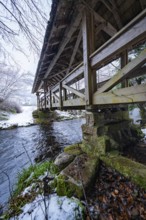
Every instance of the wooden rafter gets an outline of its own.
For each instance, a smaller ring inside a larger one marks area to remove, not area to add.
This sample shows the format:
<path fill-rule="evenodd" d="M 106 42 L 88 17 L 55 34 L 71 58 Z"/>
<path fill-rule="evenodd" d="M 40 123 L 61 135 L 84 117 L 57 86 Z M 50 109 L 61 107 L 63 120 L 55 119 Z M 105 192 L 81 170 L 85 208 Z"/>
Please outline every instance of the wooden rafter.
<path fill-rule="evenodd" d="M 83 1 L 87 8 L 94 14 L 95 20 L 99 23 L 105 24 L 104 25 L 100 27 L 103 27 L 104 31 L 111 36 L 113 36 L 113 34 L 117 33 L 117 31 L 115 27 L 108 21 L 107 21 L 100 15 L 91 7 L 88 5 L 90 4 L 88 4 L 84 1 Z"/>
<path fill-rule="evenodd" d="M 78 14 L 75 20 L 70 26 L 69 30 L 66 31 L 66 37 L 64 38 L 62 43 L 61 44 L 60 48 L 58 52 L 54 58 L 47 71 L 44 78 L 48 78 L 47 77 L 50 73 L 52 69 L 57 61 L 59 57 L 63 51 L 65 47 L 69 41 L 74 32 L 77 28 L 81 20 L 81 12 L 79 13 Z"/>
<path fill-rule="evenodd" d="M 123 27 L 122 22 L 122 21 L 119 15 L 118 8 L 117 8 L 115 0 L 110 0 L 111 5 L 110 3 L 109 5 L 109 2 L 106 0 L 101 0 L 101 1 L 113 15 L 117 24 L 119 29 L 121 29 Z"/>
<path fill-rule="evenodd" d="M 80 43 L 82 38 L 82 30 L 80 29 L 77 39 L 75 44 L 71 58 L 69 64 L 67 71 L 66 70 L 66 74 L 67 76 L 69 72 L 74 60 L 76 54 Z"/>

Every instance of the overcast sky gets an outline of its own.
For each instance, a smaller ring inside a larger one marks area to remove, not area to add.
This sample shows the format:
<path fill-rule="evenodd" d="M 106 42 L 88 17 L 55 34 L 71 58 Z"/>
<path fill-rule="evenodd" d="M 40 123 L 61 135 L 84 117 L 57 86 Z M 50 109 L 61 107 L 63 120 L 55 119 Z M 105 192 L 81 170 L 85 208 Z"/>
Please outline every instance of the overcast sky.
<path fill-rule="evenodd" d="M 17 40 L 24 52 L 24 54 L 17 50 L 8 42 L 3 42 L 3 48 L 4 46 L 11 56 L 10 61 L 6 62 L 9 64 L 9 63 L 13 65 L 14 66 L 18 64 L 19 66 L 20 69 L 25 72 L 29 71 L 34 74 L 35 74 L 39 58 L 38 56 L 33 53 L 29 47 L 28 43 L 26 39 L 20 31 L 19 34 L 17 38 Z M 42 8 L 41 8 L 45 13 L 47 17 L 47 20 L 49 20 L 50 11 L 50 7 L 52 3 L 52 0 L 38 0 L 41 2 Z M 45 29 L 41 41 L 42 41 L 41 46 L 42 49 L 43 39 L 43 38 L 45 34 Z M 11 21 L 11 28 L 12 26 L 15 30 L 17 27 L 15 29 L 15 23 L 14 25 Z M 17 64 L 16 64 L 12 61 L 11 60 L 12 57 L 16 62 Z M 1 63 L 3 61 L 1 57 L 0 58 Z M 0 9 L 0 14 L 2 14 L 2 12 Z M 47 25 L 46 23 L 45 27 Z M 5 59 L 4 57 L 3 59 Z M 25 54 L 27 55 L 24 55 Z"/>

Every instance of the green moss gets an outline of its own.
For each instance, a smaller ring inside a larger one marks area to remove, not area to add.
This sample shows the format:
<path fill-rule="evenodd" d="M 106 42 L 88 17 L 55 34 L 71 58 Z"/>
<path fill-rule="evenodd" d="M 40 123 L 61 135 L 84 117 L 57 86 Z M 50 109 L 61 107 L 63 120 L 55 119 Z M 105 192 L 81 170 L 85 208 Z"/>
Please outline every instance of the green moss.
<path fill-rule="evenodd" d="M 82 151 L 89 155 L 90 156 L 96 156 L 98 157 L 99 155 L 103 155 L 109 150 L 110 146 L 110 138 L 108 136 L 104 135 L 99 137 L 98 136 L 94 136 L 92 137 L 91 135 L 90 140 L 90 142 L 86 141 L 83 141 L 81 147 Z"/>
<path fill-rule="evenodd" d="M 18 181 L 16 185 L 16 188 L 14 192 L 14 196 L 16 196 L 20 194 L 23 190 L 38 179 L 38 177 L 42 175 L 45 171 L 50 170 L 48 171 L 52 174 L 58 174 L 58 170 L 57 166 L 55 166 L 52 162 L 48 161 L 45 162 L 41 164 L 38 164 L 31 166 L 27 169 L 24 169 L 18 176 Z"/>
<path fill-rule="evenodd" d="M 44 110 L 35 110 L 32 114 L 35 119 L 35 122 L 39 124 L 46 124 L 51 123 L 49 122 L 57 118 L 56 113 L 54 111 Z"/>
<path fill-rule="evenodd" d="M 127 158 L 120 156 L 110 155 L 108 156 L 104 156 L 100 157 L 101 159 L 106 165 L 110 166 L 119 172 L 126 177 L 130 179 L 136 184 L 145 189 L 146 189 L 146 166 L 142 164 L 138 163 Z"/>
<path fill-rule="evenodd" d="M 81 149 L 80 144 L 73 144 L 75 145 L 71 145 L 64 148 L 64 152 L 72 155 L 81 155 L 79 154 L 83 153 Z"/>
<path fill-rule="evenodd" d="M 27 203 L 31 202 L 37 195 L 44 192 L 44 183 L 38 178 L 42 175 L 47 171 L 53 176 L 58 175 L 58 169 L 52 162 L 48 161 L 45 162 L 41 164 L 32 165 L 28 168 L 23 170 L 18 176 L 18 181 L 16 185 L 16 188 L 9 202 L 9 208 L 7 213 L 6 214 L 6 218 L 4 219 L 8 219 L 13 216 L 16 215 L 20 214 L 21 210 L 22 212 L 21 207 L 22 207 Z M 48 185 L 48 191 L 49 189 L 53 189 L 56 187 L 57 183 L 56 179 L 54 177 L 54 180 L 50 181 Z M 27 186 L 32 186 L 31 189 L 31 193 L 24 195 L 22 195 L 22 193 Z M 36 189 L 37 186 L 37 191 Z"/>
<path fill-rule="evenodd" d="M 32 113 L 32 115 L 34 118 L 38 118 L 39 117 L 38 112 L 38 110 L 34 110 Z"/>
<path fill-rule="evenodd" d="M 81 184 L 76 184 L 78 183 L 73 180 L 74 179 L 69 179 L 67 176 L 60 174 L 57 178 L 57 187 L 56 191 L 59 196 L 68 196 L 66 197 L 77 196 L 79 198 L 81 198 L 83 195 L 82 187 Z"/>

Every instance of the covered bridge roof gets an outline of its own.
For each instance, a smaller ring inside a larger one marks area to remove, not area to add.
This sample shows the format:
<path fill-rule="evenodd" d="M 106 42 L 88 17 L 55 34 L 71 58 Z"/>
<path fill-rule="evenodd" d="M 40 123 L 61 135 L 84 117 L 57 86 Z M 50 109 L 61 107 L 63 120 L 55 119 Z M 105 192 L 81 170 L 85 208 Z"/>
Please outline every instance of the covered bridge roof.
<path fill-rule="evenodd" d="M 82 30 L 81 26 L 82 18 L 82 11 L 85 8 L 89 10 L 94 14 L 95 24 L 95 50 L 101 46 L 112 37 L 142 11 L 146 8 L 146 0 L 127 0 L 129 1 L 121 0 L 52 0 L 52 6 L 50 15 L 50 19 L 47 26 L 42 49 L 41 54 L 36 73 L 32 91 L 34 93 L 43 87 L 43 81 L 46 80 L 48 88 L 52 88 L 63 78 L 83 61 Z"/>

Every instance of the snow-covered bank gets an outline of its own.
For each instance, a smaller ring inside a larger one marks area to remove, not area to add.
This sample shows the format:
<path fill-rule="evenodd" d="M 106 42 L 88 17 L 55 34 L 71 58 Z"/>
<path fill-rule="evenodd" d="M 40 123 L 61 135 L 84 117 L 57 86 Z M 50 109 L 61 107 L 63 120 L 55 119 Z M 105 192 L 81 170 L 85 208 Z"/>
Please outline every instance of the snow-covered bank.
<path fill-rule="evenodd" d="M 36 108 L 36 106 L 23 106 L 22 109 L 22 113 L 14 114 L 9 114 L 9 119 L 7 120 L 0 121 L 0 128 L 8 128 L 14 126 L 27 126 L 31 124 L 33 124 L 32 110 L 33 112 Z"/>
<path fill-rule="evenodd" d="M 83 218 L 82 211 L 83 211 L 79 205 L 78 206 L 79 201 L 78 199 L 72 198 L 67 198 L 66 196 L 60 197 L 55 194 L 53 194 L 49 196 L 44 196 L 46 197 L 39 195 L 32 203 L 26 204 L 22 209 L 23 211 L 24 212 L 17 217 L 16 216 L 10 219 L 11 220 L 43 220 L 47 219 L 52 220 L 82 220 Z"/>

